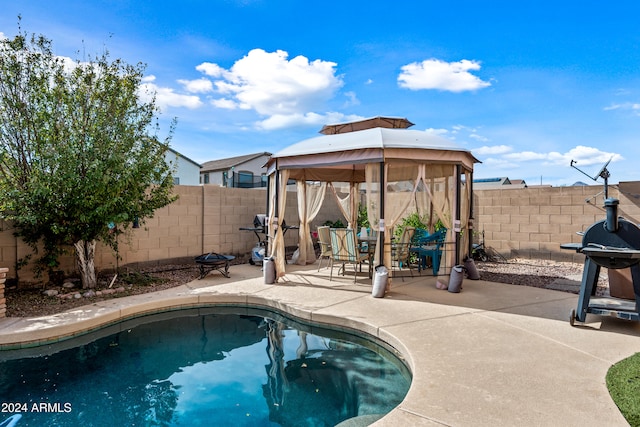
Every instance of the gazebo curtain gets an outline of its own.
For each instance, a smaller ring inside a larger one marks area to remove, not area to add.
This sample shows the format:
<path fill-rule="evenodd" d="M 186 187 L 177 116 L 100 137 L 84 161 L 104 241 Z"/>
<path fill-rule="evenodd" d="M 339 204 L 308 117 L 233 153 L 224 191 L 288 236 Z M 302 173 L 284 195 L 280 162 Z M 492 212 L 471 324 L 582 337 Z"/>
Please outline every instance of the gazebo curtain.
<path fill-rule="evenodd" d="M 447 249 L 455 247 L 455 236 L 453 228 L 453 219 L 456 176 L 455 175 L 455 166 L 451 165 L 436 165 L 424 170 L 425 190 L 426 196 L 430 200 L 433 211 L 429 220 L 432 231 L 438 218 L 447 231 L 445 242 L 445 268 L 449 269 L 455 264 L 455 252 Z"/>
<path fill-rule="evenodd" d="M 436 164 L 411 161 L 385 161 L 384 166 L 384 187 L 381 186 L 381 163 L 369 163 L 365 165 L 365 200 L 369 223 L 373 230 L 378 231 L 384 226 L 384 264 L 391 267 L 391 241 L 393 229 L 411 207 L 423 218 L 428 216 L 429 231 L 433 232 L 438 218 L 447 231 L 444 269 L 441 274 L 448 274 L 456 259 L 454 223 L 457 185 L 456 166 L 452 164 Z M 358 182 L 313 183 L 299 180 L 297 184 L 300 227 L 300 253 L 298 264 L 315 262 L 315 256 L 310 235 L 311 223 L 321 208 L 327 184 L 335 197 L 340 210 L 351 228 L 357 228 L 358 206 L 360 199 Z M 278 202 L 277 209 L 270 208 L 269 224 L 273 227 L 277 223 L 276 231 L 269 230 L 273 242 L 270 255 L 275 257 L 277 276 L 281 278 L 285 273 L 284 238 L 281 225 L 283 220 L 286 202 L 286 185 L 290 175 L 288 170 L 284 168 L 271 176 L 270 185 L 271 195 L 275 194 Z M 465 256 L 470 232 L 467 228 L 470 211 L 470 171 L 464 171 L 465 180 L 461 184 L 460 226 L 463 231 L 458 256 Z M 385 188 L 385 212 L 382 216 L 380 210 L 380 188 Z M 274 176 L 279 173 L 279 187 L 276 192 Z M 376 251 L 375 260 L 376 265 L 380 264 L 378 251 Z M 385 219 L 383 225 L 380 220 L 381 216 Z"/>
<path fill-rule="evenodd" d="M 299 255 L 297 264 L 303 265 L 312 263 L 316 261 L 316 257 L 311 236 L 310 224 L 317 215 L 322 205 L 325 195 L 327 184 L 326 182 L 310 182 L 299 180 L 297 181 L 298 205 L 298 211 L 300 223 L 299 234 Z"/>
<path fill-rule="evenodd" d="M 271 251 L 270 256 L 275 257 L 276 277 L 278 278 L 286 275 L 285 268 L 286 264 L 285 253 L 284 236 L 282 226 L 286 208 L 287 184 L 290 173 L 287 169 L 278 171 L 271 176 L 270 185 L 270 194 L 272 195 L 270 203 L 269 231 L 269 235 L 272 239 Z M 279 174 L 278 184 L 276 187 L 276 175 Z M 273 206 L 274 204 L 277 199 L 277 206 Z M 272 196 L 277 194 L 277 197 Z"/>
<path fill-rule="evenodd" d="M 384 254 L 384 265 L 391 266 L 392 261 L 391 246 L 392 233 L 395 226 L 402 218 L 410 204 L 415 200 L 414 195 L 416 188 L 420 178 L 419 171 L 421 165 L 415 163 L 401 162 L 386 162 L 385 167 L 385 211 L 384 215 L 385 223 L 384 245 L 385 249 Z"/>
<path fill-rule="evenodd" d="M 376 247 L 380 247 L 380 230 L 381 224 L 379 224 L 380 220 L 380 183 L 381 179 L 380 172 L 380 164 L 374 163 L 368 163 L 365 168 L 365 178 L 366 182 L 365 186 L 366 204 L 368 220 L 371 228 L 376 232 L 378 241 L 377 239 Z M 379 251 L 376 250 L 374 260 L 374 264 L 379 266 L 380 262 Z"/>
<path fill-rule="evenodd" d="M 347 228 L 357 229 L 358 204 L 358 187 L 357 183 L 352 182 L 344 184 L 348 186 L 347 192 L 343 191 L 343 187 L 336 183 L 330 181 L 329 186 L 335 197 L 338 206 L 343 216 L 348 223 Z M 336 185 L 338 185 L 338 189 L 336 189 Z"/>
<path fill-rule="evenodd" d="M 459 257 L 462 259 L 469 254 L 469 240 L 472 239 L 472 235 L 473 229 L 469 229 L 469 222 L 471 213 L 470 211 L 471 205 L 470 201 L 471 195 L 471 184 L 472 175 L 469 171 L 465 171 L 464 174 L 465 179 L 462 183 L 462 195 L 460 199 L 461 201 L 461 228 L 464 232 L 462 234 L 461 243 L 459 247 Z"/>
<path fill-rule="evenodd" d="M 449 248 L 453 247 L 455 236 L 453 229 L 452 211 L 455 192 L 455 165 L 434 165 L 411 162 L 387 162 L 384 167 L 385 175 L 385 203 L 384 224 L 385 238 L 384 265 L 391 265 L 391 252 L 390 248 L 393 229 L 406 214 L 411 205 L 422 218 L 428 215 L 430 232 L 434 232 L 434 226 L 438 219 L 448 231 L 446 241 Z M 380 165 L 373 163 L 367 165 L 365 170 L 366 184 L 366 203 L 369 222 L 373 226 L 379 223 L 380 217 L 379 207 L 380 199 Z M 455 252 L 446 250 L 445 261 L 445 268 L 450 268 L 454 262 Z M 376 250 L 375 264 L 379 264 L 379 254 Z M 461 213 L 468 217 L 468 213 Z"/>

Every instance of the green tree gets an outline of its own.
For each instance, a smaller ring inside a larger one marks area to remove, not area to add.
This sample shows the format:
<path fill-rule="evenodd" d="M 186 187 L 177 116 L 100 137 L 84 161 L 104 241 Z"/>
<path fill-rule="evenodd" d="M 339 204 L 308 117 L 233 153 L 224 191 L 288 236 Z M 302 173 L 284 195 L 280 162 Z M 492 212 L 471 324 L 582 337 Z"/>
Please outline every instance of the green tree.
<path fill-rule="evenodd" d="M 83 287 L 90 288 L 96 285 L 94 254 L 97 241 L 102 241 L 116 250 L 119 234 L 127 231 L 135 220 L 142 223 L 158 209 L 174 201 L 172 169 L 165 159 L 174 125 L 163 142 L 158 139 L 155 98 L 147 102 L 141 100 L 139 90 L 144 68 L 141 64 L 133 66 L 118 60 L 111 61 L 107 52 L 86 62 L 65 61 L 53 54 L 51 41 L 42 36 L 28 35 L 20 30 L 16 38 L 0 40 L 0 217 L 12 223 L 16 234 L 32 247 L 35 253 L 42 249 L 37 265 L 52 269 L 57 266 L 59 254 L 74 247 Z"/>

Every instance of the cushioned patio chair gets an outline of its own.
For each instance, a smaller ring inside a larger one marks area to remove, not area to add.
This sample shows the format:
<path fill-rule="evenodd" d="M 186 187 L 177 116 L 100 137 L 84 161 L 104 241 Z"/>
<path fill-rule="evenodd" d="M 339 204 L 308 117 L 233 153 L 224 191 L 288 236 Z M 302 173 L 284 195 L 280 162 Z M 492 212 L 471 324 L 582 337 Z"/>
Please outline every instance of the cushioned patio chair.
<path fill-rule="evenodd" d="M 430 257 L 433 274 L 434 276 L 438 275 L 439 268 L 446 237 L 447 229 L 441 227 L 441 229 L 431 234 L 421 229 L 416 232 L 416 237 L 414 240 L 414 245 L 410 251 L 418 256 L 418 265 L 419 273 L 422 269 L 426 269 L 427 264 L 426 260 Z"/>
<path fill-rule="evenodd" d="M 320 251 L 318 267 L 318 272 L 320 269 L 322 264 L 322 260 L 326 259 L 330 261 L 332 254 L 331 247 L 330 226 L 321 226 L 317 227 L 318 237 L 318 242 L 320 246 Z"/>
<path fill-rule="evenodd" d="M 330 228 L 331 244 L 331 249 L 332 253 L 331 260 L 331 265 L 330 282 L 332 279 L 333 267 L 335 262 L 342 264 L 342 271 L 344 276 L 345 264 L 354 264 L 354 284 L 357 277 L 357 267 L 369 258 L 366 253 L 361 253 L 358 247 L 356 235 L 353 229 L 339 228 Z"/>

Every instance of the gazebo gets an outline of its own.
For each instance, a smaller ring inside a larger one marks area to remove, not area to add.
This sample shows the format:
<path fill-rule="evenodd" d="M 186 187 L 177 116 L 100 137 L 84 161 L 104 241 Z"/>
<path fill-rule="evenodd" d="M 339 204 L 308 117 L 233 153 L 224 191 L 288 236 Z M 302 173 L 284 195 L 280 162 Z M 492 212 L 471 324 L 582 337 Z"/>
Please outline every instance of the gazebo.
<path fill-rule="evenodd" d="M 433 227 L 438 221 L 447 229 L 444 274 L 449 274 L 451 267 L 459 263 L 461 258 L 470 252 L 472 225 L 472 177 L 474 163 L 480 162 L 467 150 L 459 147 L 451 141 L 429 132 L 406 129 L 414 124 L 403 118 L 376 117 L 360 121 L 324 126 L 321 131 L 324 135 L 300 141 L 272 155 L 267 164 L 269 178 L 268 203 L 268 220 L 270 241 L 269 254 L 275 258 L 277 278 L 285 275 L 284 237 L 281 225 L 285 213 L 287 186 L 290 180 L 295 180 L 298 194 L 299 238 L 299 264 L 316 262 L 309 226 L 319 211 L 328 189 L 336 196 L 340 209 L 350 228 L 357 228 L 358 207 L 363 199 L 369 222 L 378 232 L 375 262 L 385 264 L 391 271 L 391 232 L 408 208 L 414 209 L 421 217 L 428 217 L 429 227 Z M 336 183 L 347 189 L 341 193 L 336 189 Z"/>

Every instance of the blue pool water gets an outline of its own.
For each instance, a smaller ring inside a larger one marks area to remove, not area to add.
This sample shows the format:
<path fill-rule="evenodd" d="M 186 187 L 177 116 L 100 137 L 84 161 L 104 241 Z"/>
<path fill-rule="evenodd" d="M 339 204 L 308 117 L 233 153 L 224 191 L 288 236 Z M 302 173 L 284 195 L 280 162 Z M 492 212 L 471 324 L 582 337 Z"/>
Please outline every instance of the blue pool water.
<path fill-rule="evenodd" d="M 332 426 L 350 418 L 369 415 L 373 419 L 390 411 L 402 401 L 410 385 L 410 376 L 405 366 L 388 351 L 362 338 L 296 323 L 274 313 L 245 309 L 242 315 L 233 313 L 231 308 L 172 311 L 134 320 L 75 340 L 28 350 L 0 352 L 0 424 L 18 411 L 22 416 L 15 427 L 33 426 Z"/>

